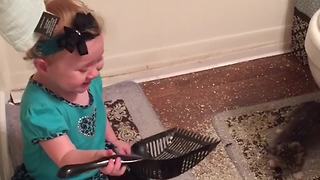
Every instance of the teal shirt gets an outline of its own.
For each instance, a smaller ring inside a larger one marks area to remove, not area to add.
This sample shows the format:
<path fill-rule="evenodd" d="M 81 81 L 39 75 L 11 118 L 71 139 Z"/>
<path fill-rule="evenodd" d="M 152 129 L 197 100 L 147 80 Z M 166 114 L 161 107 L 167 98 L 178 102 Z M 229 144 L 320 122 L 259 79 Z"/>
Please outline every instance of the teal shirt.
<path fill-rule="evenodd" d="M 26 88 L 22 100 L 20 117 L 24 143 L 23 158 L 24 156 L 24 163 L 28 172 L 33 178 L 41 180 L 51 180 L 58 179 L 57 177 L 58 167 L 48 156 L 43 150 L 38 142 L 54 138 L 62 135 L 67 134 L 77 149 L 86 150 L 103 150 L 105 146 L 106 116 L 106 112 L 103 100 L 102 84 L 101 77 L 99 77 L 92 81 L 89 88 L 90 100 L 89 105 L 85 106 L 74 104 L 62 98 L 57 96 L 52 92 L 44 87 L 39 83 L 31 79 Z M 95 170 L 70 179 L 85 179 L 93 176 L 98 172 Z"/>

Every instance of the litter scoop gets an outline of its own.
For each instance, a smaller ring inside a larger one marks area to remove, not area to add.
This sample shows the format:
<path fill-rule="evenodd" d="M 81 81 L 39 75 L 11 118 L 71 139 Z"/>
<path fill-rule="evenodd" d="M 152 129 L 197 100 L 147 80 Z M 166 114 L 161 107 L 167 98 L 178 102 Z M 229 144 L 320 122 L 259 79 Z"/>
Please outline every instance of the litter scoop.
<path fill-rule="evenodd" d="M 128 156 L 120 155 L 116 155 L 103 158 L 99 160 L 83 164 L 68 165 L 60 169 L 58 173 L 58 178 L 63 178 L 75 176 L 87 171 L 103 167 L 107 165 L 109 160 L 120 156 L 122 164 L 127 164 L 128 170 L 136 176 L 142 178 L 163 179 L 167 179 L 175 177 L 187 171 L 196 165 L 207 156 L 210 152 L 214 150 L 221 140 L 209 137 L 208 137 L 186 130 L 178 128 L 173 128 L 166 131 L 151 136 L 141 140 L 132 145 L 132 149 L 133 155 Z"/>
<path fill-rule="evenodd" d="M 121 155 L 117 154 L 118 155 L 107 156 L 109 157 L 104 157 L 94 161 L 86 163 L 76 164 L 66 165 L 59 169 L 58 174 L 57 176 L 60 178 L 68 178 L 76 176 L 82 173 L 101 168 L 108 165 L 109 161 L 113 159 L 114 160 L 118 157 L 120 157 L 121 161 L 121 164 L 126 164 L 136 162 L 143 160 L 143 157 L 135 155 L 131 155 L 129 156 L 125 155 Z"/>

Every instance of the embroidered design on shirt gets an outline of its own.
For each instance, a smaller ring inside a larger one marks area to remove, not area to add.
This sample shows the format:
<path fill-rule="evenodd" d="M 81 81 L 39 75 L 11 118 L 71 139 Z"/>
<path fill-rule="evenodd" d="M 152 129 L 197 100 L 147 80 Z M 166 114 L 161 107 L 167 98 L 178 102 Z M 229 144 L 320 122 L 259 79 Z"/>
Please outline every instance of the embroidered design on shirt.
<path fill-rule="evenodd" d="M 93 136 L 95 135 L 96 125 L 96 111 L 97 111 L 95 107 L 93 115 L 91 116 L 86 116 L 79 118 L 78 123 L 78 128 L 81 134 L 85 135 L 86 136 Z"/>

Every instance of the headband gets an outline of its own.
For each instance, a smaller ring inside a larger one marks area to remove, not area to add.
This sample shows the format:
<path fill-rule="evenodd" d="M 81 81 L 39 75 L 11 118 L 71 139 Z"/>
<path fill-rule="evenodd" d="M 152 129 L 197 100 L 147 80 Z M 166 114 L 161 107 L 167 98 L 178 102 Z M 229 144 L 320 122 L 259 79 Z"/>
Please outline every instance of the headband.
<path fill-rule="evenodd" d="M 81 56 L 88 54 L 88 50 L 86 45 L 86 41 L 93 39 L 100 34 L 93 34 L 87 30 L 98 28 L 98 25 L 94 17 L 90 13 L 86 14 L 82 13 L 77 13 L 75 17 L 74 21 L 72 25 L 74 27 L 64 27 L 64 33 L 55 37 L 45 40 L 39 41 L 36 46 L 36 49 L 40 56 L 47 56 L 55 53 L 64 49 L 65 49 L 71 53 L 76 49 Z"/>

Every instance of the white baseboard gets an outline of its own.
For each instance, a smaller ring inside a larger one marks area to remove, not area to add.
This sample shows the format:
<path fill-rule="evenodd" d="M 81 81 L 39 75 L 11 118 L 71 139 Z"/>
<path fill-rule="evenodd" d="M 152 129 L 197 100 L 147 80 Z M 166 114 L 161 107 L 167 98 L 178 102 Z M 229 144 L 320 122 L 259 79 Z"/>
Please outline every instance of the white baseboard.
<path fill-rule="evenodd" d="M 108 56 L 107 51 L 105 55 L 106 59 L 105 66 L 101 73 L 104 78 L 104 85 L 110 85 L 125 80 L 141 81 L 166 77 L 182 74 L 195 71 L 204 70 L 209 68 L 227 65 L 241 62 L 263 57 L 280 54 L 289 51 L 290 47 L 290 26 L 277 27 L 227 36 L 218 37 L 169 46 L 153 49 L 149 49 L 133 52 Z M 12 79 L 14 79 L 13 89 L 17 89 L 24 88 L 31 73 L 31 70 L 23 72 L 14 72 Z"/>
<path fill-rule="evenodd" d="M 290 51 L 290 27 L 278 27 L 276 28 L 268 29 L 229 36 L 222 37 L 189 43 L 177 45 L 169 47 L 138 52 L 108 58 L 102 74 L 105 77 L 104 82 L 105 85 L 110 85 L 125 80 L 131 80 L 139 82 L 179 75 L 208 69 L 242 62 L 275 55 L 282 54 Z M 115 63 L 124 65 L 116 67 Z"/>
<path fill-rule="evenodd" d="M 276 51 L 258 56 L 247 57 L 239 59 L 233 60 L 235 61 L 224 62 L 215 64 L 210 61 L 204 61 L 187 64 L 176 65 L 168 67 L 157 68 L 153 69 L 149 69 L 142 71 L 135 72 L 114 76 L 112 77 L 104 76 L 103 81 L 104 86 L 108 86 L 119 82 L 127 80 L 131 80 L 138 83 L 150 81 L 160 79 L 172 77 L 190 73 L 202 71 L 218 67 L 244 62 L 261 58 L 273 56 L 282 54 L 290 52 L 289 48 L 288 50 Z"/>

